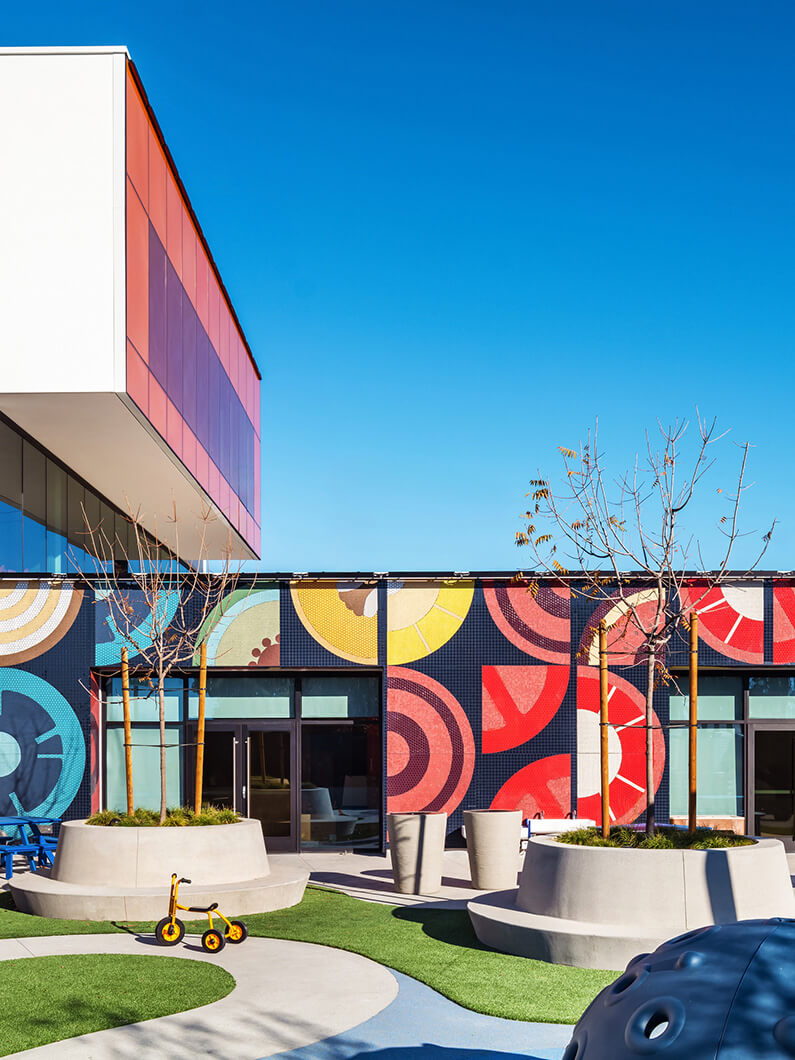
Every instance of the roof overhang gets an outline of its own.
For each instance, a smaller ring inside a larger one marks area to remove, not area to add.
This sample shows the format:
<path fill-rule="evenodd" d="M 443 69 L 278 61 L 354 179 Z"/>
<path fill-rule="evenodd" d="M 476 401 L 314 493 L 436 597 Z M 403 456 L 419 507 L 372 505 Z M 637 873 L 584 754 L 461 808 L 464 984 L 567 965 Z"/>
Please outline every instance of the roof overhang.
<path fill-rule="evenodd" d="M 0 410 L 120 510 L 136 512 L 140 525 L 189 564 L 203 558 L 222 559 L 229 550 L 231 560 L 257 560 L 257 555 L 178 458 L 172 452 L 126 394 L 110 393 L 72 393 L 0 394 Z M 205 556 L 200 555 L 203 535 Z"/>

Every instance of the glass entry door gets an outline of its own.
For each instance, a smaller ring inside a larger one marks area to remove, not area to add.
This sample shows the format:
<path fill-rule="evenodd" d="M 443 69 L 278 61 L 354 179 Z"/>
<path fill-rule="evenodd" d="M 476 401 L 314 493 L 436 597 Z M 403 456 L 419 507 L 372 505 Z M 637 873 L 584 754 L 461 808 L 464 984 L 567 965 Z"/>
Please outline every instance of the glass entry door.
<path fill-rule="evenodd" d="M 795 729 L 785 730 L 758 726 L 754 727 L 753 746 L 753 817 L 752 826 L 757 836 L 780 839 L 788 851 L 795 851 Z"/>
<path fill-rule="evenodd" d="M 293 728 L 265 723 L 243 726 L 245 746 L 245 772 L 243 798 L 244 811 L 246 815 L 261 822 L 266 845 L 269 850 L 297 850 L 296 823 L 297 819 L 296 750 Z"/>

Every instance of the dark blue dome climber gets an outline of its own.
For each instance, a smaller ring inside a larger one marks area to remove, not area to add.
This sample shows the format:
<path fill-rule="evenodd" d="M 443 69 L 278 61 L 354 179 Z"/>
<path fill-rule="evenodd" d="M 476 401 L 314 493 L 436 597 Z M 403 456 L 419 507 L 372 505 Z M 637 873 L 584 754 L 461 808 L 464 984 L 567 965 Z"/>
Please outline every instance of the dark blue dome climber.
<path fill-rule="evenodd" d="M 663 944 L 654 953 L 636 956 L 621 976 L 597 996 L 578 1022 L 562 1060 L 623 1060 L 660 1055 L 666 1060 L 788 1060 L 795 1057 L 795 919 L 747 920 L 697 929 Z"/>

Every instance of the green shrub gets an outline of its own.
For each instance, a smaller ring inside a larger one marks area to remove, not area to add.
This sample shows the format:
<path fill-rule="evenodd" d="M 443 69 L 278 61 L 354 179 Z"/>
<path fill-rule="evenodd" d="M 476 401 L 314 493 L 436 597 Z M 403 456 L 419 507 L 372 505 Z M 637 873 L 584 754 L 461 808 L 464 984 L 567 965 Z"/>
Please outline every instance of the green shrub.
<path fill-rule="evenodd" d="M 599 829 L 592 827 L 579 829 L 561 834 L 558 838 L 558 842 L 574 845 L 597 847 L 648 849 L 711 849 L 743 846 L 753 844 L 753 840 L 747 837 L 738 836 L 731 832 L 699 828 L 692 835 L 685 830 L 662 827 L 652 836 L 647 836 L 645 832 L 625 826 L 616 826 L 611 828 L 609 838 L 604 838 Z"/>
<path fill-rule="evenodd" d="M 240 815 L 232 809 L 203 805 L 200 814 L 195 814 L 191 807 L 178 807 L 167 810 L 164 827 L 204 826 L 235 823 L 241 820 Z M 115 811 L 104 810 L 94 814 L 87 821 L 89 825 L 127 827 L 159 827 L 159 814 L 155 811 L 138 807 L 132 815 Z"/>

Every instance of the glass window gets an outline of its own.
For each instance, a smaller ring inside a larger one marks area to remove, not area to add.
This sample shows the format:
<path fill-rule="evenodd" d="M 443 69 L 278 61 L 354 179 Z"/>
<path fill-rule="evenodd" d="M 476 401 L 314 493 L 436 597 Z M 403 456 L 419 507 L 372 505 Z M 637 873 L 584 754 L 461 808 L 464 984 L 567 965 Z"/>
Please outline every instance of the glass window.
<path fill-rule="evenodd" d="M 25 570 L 42 572 L 47 570 L 46 540 L 46 457 L 41 451 L 27 441 L 23 441 L 22 453 L 23 465 L 23 564 Z"/>
<path fill-rule="evenodd" d="M 84 550 L 87 533 L 84 515 L 84 497 L 85 491 L 83 485 L 68 475 L 67 491 L 68 497 L 67 519 L 68 518 L 67 536 L 69 544 L 69 557 L 71 564 L 79 570 L 93 571 L 93 563 Z"/>
<path fill-rule="evenodd" d="M 698 720 L 733 720 L 742 718 L 743 706 L 743 680 L 742 676 L 708 674 L 700 674 L 698 688 Z M 688 674 L 682 674 L 677 677 L 680 694 L 670 694 L 670 720 L 688 720 L 689 713 Z"/>
<path fill-rule="evenodd" d="M 159 709 L 157 689 L 145 681 L 130 677 L 130 713 L 132 722 L 157 722 L 159 718 Z M 165 716 L 167 721 L 178 721 L 182 720 L 183 682 L 181 678 L 167 678 L 165 686 Z M 106 715 L 108 722 L 123 721 L 123 701 L 121 676 L 111 678 L 109 692 L 106 699 Z"/>
<path fill-rule="evenodd" d="M 0 422 L 0 495 L 0 569 L 8 571 L 18 571 L 22 569 L 22 438 L 4 423 Z"/>
<path fill-rule="evenodd" d="M 208 720 L 234 718 L 246 719 L 289 718 L 294 715 L 294 682 L 288 678 L 255 676 L 250 677 L 208 675 L 205 716 Z M 192 677 L 190 683 L 189 706 L 189 716 L 192 720 L 198 717 L 198 677 Z"/>
<path fill-rule="evenodd" d="M 743 736 L 741 726 L 699 726 L 697 752 L 697 814 L 707 816 L 744 816 L 743 789 Z M 686 728 L 670 730 L 669 758 L 670 776 L 670 815 L 675 816 L 688 815 L 688 732 Z"/>
<path fill-rule="evenodd" d="M 288 837 L 291 831 L 291 734 L 283 730 L 262 730 L 249 733 L 248 745 L 249 816 L 260 821 L 266 842 L 271 837 Z"/>
<path fill-rule="evenodd" d="M 96 543 L 96 549 L 99 554 L 97 558 L 101 557 L 102 550 L 101 543 L 96 536 L 100 522 L 100 502 L 98 497 L 90 490 L 86 488 L 84 496 L 86 531 L 83 540 L 84 547 L 92 566 L 92 573 L 96 566 L 94 560 L 94 549 Z M 92 543 L 92 533 L 94 537 L 94 543 Z"/>
<path fill-rule="evenodd" d="M 52 461 L 47 460 L 47 562 L 48 570 L 54 573 L 67 573 L 67 479 L 66 472 Z"/>
<path fill-rule="evenodd" d="M 749 679 L 749 718 L 795 718 L 795 675 L 777 674 L 753 676 Z"/>
<path fill-rule="evenodd" d="M 314 677 L 305 677 L 302 681 L 302 718 L 335 718 L 378 717 L 380 713 L 379 679 L 375 676 L 365 676 L 352 677 L 331 675 Z"/>
<path fill-rule="evenodd" d="M 132 756 L 134 803 L 136 807 L 158 810 L 160 805 L 159 730 L 151 728 L 135 728 L 132 732 Z M 109 727 L 106 731 L 106 807 L 111 810 L 126 811 L 126 783 L 124 757 L 124 731 L 122 727 Z M 166 750 L 167 802 L 169 807 L 177 807 L 182 803 L 183 776 L 181 746 L 182 727 L 173 725 L 166 728 L 166 741 L 169 745 Z"/>
<path fill-rule="evenodd" d="M 377 722 L 361 723 L 350 725 L 320 725 L 306 724 L 302 726 L 301 848 L 339 846 L 378 847 L 380 829 L 380 768 L 381 747 L 380 728 Z"/>

